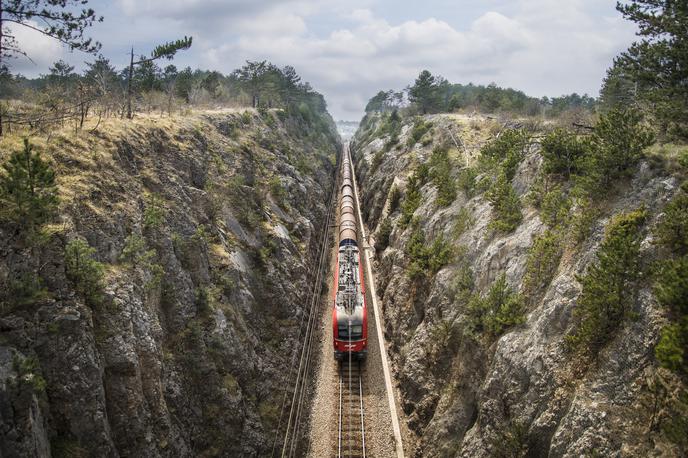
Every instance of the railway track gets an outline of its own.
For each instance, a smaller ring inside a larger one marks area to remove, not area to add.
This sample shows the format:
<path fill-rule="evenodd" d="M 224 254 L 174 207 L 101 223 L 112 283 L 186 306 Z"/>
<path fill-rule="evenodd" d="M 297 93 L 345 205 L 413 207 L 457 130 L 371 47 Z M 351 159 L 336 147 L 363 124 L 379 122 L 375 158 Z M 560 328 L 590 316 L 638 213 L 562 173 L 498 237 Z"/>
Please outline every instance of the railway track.
<path fill-rule="evenodd" d="M 365 423 L 363 401 L 363 385 L 364 365 L 359 361 L 343 360 L 339 365 L 339 380 L 338 441 L 337 458 L 366 458 L 365 439 Z"/>

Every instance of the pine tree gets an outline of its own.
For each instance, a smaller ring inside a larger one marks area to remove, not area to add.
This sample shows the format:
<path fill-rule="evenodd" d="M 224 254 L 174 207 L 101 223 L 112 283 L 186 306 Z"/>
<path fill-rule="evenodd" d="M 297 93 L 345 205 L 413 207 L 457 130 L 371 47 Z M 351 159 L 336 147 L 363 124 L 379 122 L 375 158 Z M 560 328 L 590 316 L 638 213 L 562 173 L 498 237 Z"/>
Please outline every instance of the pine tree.
<path fill-rule="evenodd" d="M 642 209 L 632 212 L 618 215 L 609 223 L 604 240 L 597 255 L 597 262 L 588 268 L 587 272 L 579 280 L 582 286 L 582 291 L 573 314 L 580 319 L 576 330 L 566 338 L 572 347 L 594 354 L 608 341 L 624 320 L 631 315 L 632 302 L 635 297 L 637 281 L 640 277 L 640 255 L 641 228 L 646 218 L 646 211 Z"/>
<path fill-rule="evenodd" d="M 625 17 L 638 25 L 640 40 L 636 42 L 620 57 L 618 62 L 625 72 L 638 86 L 638 96 L 647 101 L 664 127 L 679 137 L 688 138 L 688 74 L 688 9 L 685 1 L 649 0 L 631 0 L 627 2 L 617 2 L 617 8 Z"/>
<path fill-rule="evenodd" d="M 85 29 L 104 19 L 102 17 L 98 17 L 93 9 L 83 8 L 79 12 L 78 8 L 87 4 L 88 0 L 3 0 L 0 5 L 0 62 L 6 58 L 26 54 L 21 48 L 16 36 L 10 32 L 5 23 L 10 23 L 40 32 L 63 43 L 73 50 L 77 49 L 85 52 L 94 53 L 100 49 L 101 44 L 83 36 Z"/>
<path fill-rule="evenodd" d="M 415 81 L 415 84 L 409 90 L 409 98 L 412 103 L 416 104 L 423 114 L 425 114 L 437 108 L 439 103 L 438 84 L 436 78 L 427 70 L 423 70 Z"/>
<path fill-rule="evenodd" d="M 24 150 L 12 154 L 7 163 L 3 165 L 4 172 L 0 176 L 0 201 L 2 205 L 2 216 L 22 227 L 30 230 L 48 220 L 55 212 L 58 202 L 57 191 L 55 183 L 55 173 L 51 168 L 41 157 L 39 152 L 34 152 L 33 148 L 28 139 L 24 139 Z"/>

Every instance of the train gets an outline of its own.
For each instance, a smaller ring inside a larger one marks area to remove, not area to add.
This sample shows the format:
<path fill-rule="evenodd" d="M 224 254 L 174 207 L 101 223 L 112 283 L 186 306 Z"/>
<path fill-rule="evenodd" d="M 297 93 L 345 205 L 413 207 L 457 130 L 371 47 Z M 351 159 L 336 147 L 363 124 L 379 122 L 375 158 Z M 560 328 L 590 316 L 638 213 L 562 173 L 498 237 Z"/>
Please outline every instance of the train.
<path fill-rule="evenodd" d="M 367 340 L 368 336 L 365 286 L 360 252 L 358 244 L 358 234 L 355 215 L 354 193 L 351 164 L 349 155 L 344 152 L 341 167 L 341 185 L 339 199 L 340 218 L 336 267 L 334 275 L 333 322 L 333 335 L 334 355 L 335 359 L 340 361 L 346 358 L 364 360 L 367 355 Z"/>

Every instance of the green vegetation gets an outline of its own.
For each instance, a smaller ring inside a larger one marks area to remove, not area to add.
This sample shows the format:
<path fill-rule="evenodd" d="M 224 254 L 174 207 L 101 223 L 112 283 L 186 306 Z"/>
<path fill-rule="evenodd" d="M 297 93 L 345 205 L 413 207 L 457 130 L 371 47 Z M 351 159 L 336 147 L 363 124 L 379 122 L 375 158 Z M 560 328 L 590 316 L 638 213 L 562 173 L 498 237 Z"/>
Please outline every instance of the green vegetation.
<path fill-rule="evenodd" d="M 657 239 L 657 243 L 667 248 L 669 251 L 679 255 L 688 255 L 688 181 L 682 185 L 682 188 L 664 209 L 664 217 L 662 221 L 658 226 L 655 232 Z"/>
<path fill-rule="evenodd" d="M 605 237 L 597 254 L 597 262 L 590 266 L 585 274 L 579 279 L 583 289 L 573 313 L 579 320 L 573 332 L 566 338 L 572 350 L 581 351 L 595 356 L 600 349 L 614 336 L 615 332 L 632 314 L 632 306 L 637 288 L 637 281 L 641 276 L 639 255 L 641 235 L 641 228 L 647 218 L 644 208 L 635 211 L 616 215 L 608 225 Z"/>
<path fill-rule="evenodd" d="M 400 189 L 396 185 L 392 185 L 391 189 L 389 193 L 389 213 L 390 215 L 397 211 L 401 202 L 402 194 Z"/>
<path fill-rule="evenodd" d="M 580 160 L 580 174 L 576 177 L 577 187 L 581 193 L 594 198 L 605 194 L 601 192 L 613 181 L 624 176 L 637 165 L 643 154 L 643 150 L 655 141 L 651 130 L 642 124 L 642 116 L 640 112 L 627 110 L 611 110 L 600 118 L 588 140 L 588 152 Z"/>
<path fill-rule="evenodd" d="M 154 262 L 158 255 L 155 249 L 148 249 L 147 243 L 144 238 L 136 234 L 131 234 L 125 241 L 125 245 L 120 256 L 120 261 L 129 263 L 134 267 L 143 269 L 149 273 L 151 277 L 147 282 L 145 286 L 148 291 L 160 285 L 164 274 L 164 270 L 162 266 Z"/>
<path fill-rule="evenodd" d="M 597 101 L 587 95 L 572 94 L 554 98 L 544 97 L 540 99 L 528 96 L 522 92 L 509 88 L 502 88 L 493 83 L 487 86 L 470 84 L 452 84 L 440 76 L 432 75 L 428 70 L 423 70 L 408 91 L 408 96 L 412 104 L 407 110 L 412 113 L 427 113 L 450 112 L 463 109 L 470 110 L 478 110 L 484 113 L 504 112 L 525 116 L 538 116 L 557 117 L 567 112 L 592 113 Z M 369 102 L 365 108 L 366 113 L 381 112 L 388 112 L 401 109 L 404 105 L 403 92 L 391 91 L 379 91 Z"/>
<path fill-rule="evenodd" d="M 524 129 L 506 129 L 497 137 L 485 145 L 481 150 L 481 160 L 483 164 L 483 168 L 492 168 L 498 165 L 506 176 L 508 180 L 512 180 L 519 164 L 525 155 L 526 149 L 530 143 L 530 136 Z"/>
<path fill-rule="evenodd" d="M 445 240 L 443 235 L 437 236 L 431 244 L 427 243 L 424 231 L 422 230 L 418 221 L 414 221 L 413 226 L 413 231 L 406 246 L 406 253 L 409 259 L 409 265 L 407 271 L 410 278 L 414 280 L 419 280 L 433 276 L 436 273 L 444 266 L 452 262 L 454 255 L 453 250 L 449 242 Z"/>
<path fill-rule="evenodd" d="M 412 147 L 421 140 L 421 139 L 432 127 L 432 122 L 426 122 L 423 118 L 419 117 L 415 121 L 408 138 L 407 143 L 407 147 L 411 148 Z"/>
<path fill-rule="evenodd" d="M 542 234 L 536 236 L 529 250 L 525 273 L 523 283 L 523 290 L 532 297 L 537 292 L 542 290 L 548 286 L 557 271 L 563 250 L 562 237 L 560 232 L 549 229 Z"/>
<path fill-rule="evenodd" d="M 451 175 L 452 165 L 447 149 L 438 147 L 434 149 L 430 160 L 429 173 L 432 183 L 437 187 L 437 197 L 435 202 L 438 207 L 445 207 L 451 204 L 456 198 L 456 185 Z"/>
<path fill-rule="evenodd" d="M 393 228 L 389 216 L 382 221 L 377 233 L 377 237 L 375 243 L 375 247 L 377 251 L 382 251 L 389 246 L 390 236 Z"/>
<path fill-rule="evenodd" d="M 455 239 L 457 239 L 466 231 L 474 225 L 475 220 L 472 214 L 466 207 L 462 207 L 459 211 L 455 219 L 454 226 L 452 230 L 452 234 Z"/>
<path fill-rule="evenodd" d="M 39 360 L 34 356 L 23 358 L 16 355 L 13 357 L 12 364 L 13 368 L 17 375 L 15 382 L 22 386 L 27 386 L 34 394 L 41 394 L 45 392 L 47 384 L 41 373 Z"/>
<path fill-rule="evenodd" d="M 425 164 L 421 164 L 409 178 L 406 188 L 406 192 L 403 200 L 401 204 L 401 209 L 402 217 L 400 222 L 401 228 L 406 228 L 411 221 L 415 212 L 420 206 L 422 199 L 421 187 L 426 183 L 428 176 L 428 169 Z"/>
<path fill-rule="evenodd" d="M 55 173 L 51 168 L 41 157 L 39 152 L 34 152 L 33 148 L 28 139 L 24 139 L 24 147 L 22 151 L 14 152 L 3 166 L 3 170 L 0 174 L 0 216 L 18 225 L 23 228 L 31 231 L 41 224 L 49 220 L 55 213 L 58 204 L 57 189 L 55 183 Z"/>
<path fill-rule="evenodd" d="M 457 181 L 457 185 L 465 194 L 467 198 L 472 198 L 475 194 L 477 185 L 476 181 L 478 173 L 476 169 L 471 167 L 463 167 L 459 173 Z"/>
<path fill-rule="evenodd" d="M 485 196 L 492 206 L 494 217 L 489 226 L 498 231 L 506 233 L 513 232 L 522 220 L 521 204 L 519 199 L 504 172 L 500 172 L 497 178 L 487 192 Z"/>
<path fill-rule="evenodd" d="M 543 172 L 551 174 L 560 174 L 567 178 L 578 171 L 579 163 L 580 159 L 586 154 L 587 149 L 587 145 L 574 134 L 572 132 L 562 129 L 556 129 L 548 134 L 541 142 L 541 152 L 543 159 Z"/>
<path fill-rule="evenodd" d="M 65 248 L 65 272 L 66 276 L 79 296 L 89 305 L 93 306 L 98 305 L 102 299 L 104 265 L 92 258 L 96 251 L 94 248 L 90 247 L 88 243 L 80 239 L 74 239 L 67 244 Z"/>
<path fill-rule="evenodd" d="M 685 108 L 688 104 L 688 90 L 685 83 L 688 54 L 685 47 L 688 40 L 688 31 L 685 26 L 688 21 L 688 11 L 682 3 L 647 0 L 634 0 L 630 2 L 619 2 L 616 7 L 627 19 L 635 23 L 639 29 L 639 39 L 625 52 L 615 60 L 614 65 L 609 71 L 602 92 L 602 98 L 606 105 L 611 107 L 628 106 L 630 102 L 637 105 L 647 107 L 659 123 L 662 131 L 679 138 L 688 138 L 688 113 Z"/>
<path fill-rule="evenodd" d="M 573 218 L 571 222 L 571 232 L 573 241 L 577 244 L 582 243 L 590 234 L 592 227 L 600 212 L 591 199 L 587 198 L 577 199 L 577 207 L 573 215 Z"/>
<path fill-rule="evenodd" d="M 165 222 L 166 211 L 163 200 L 158 194 L 151 194 L 147 196 L 143 219 L 144 226 L 149 229 L 155 229 L 160 227 Z"/>
<path fill-rule="evenodd" d="M 684 183 L 681 189 L 667 205 L 664 210 L 664 217 L 654 231 L 657 242 L 662 249 L 669 254 L 669 258 L 659 262 L 655 278 L 655 294 L 659 303 L 667 310 L 670 323 L 662 330 L 660 339 L 655 349 L 656 356 L 661 365 L 673 371 L 688 375 L 688 238 L 684 224 L 688 219 L 688 184 Z"/>
<path fill-rule="evenodd" d="M 544 194 L 540 207 L 541 210 L 540 215 L 541 221 L 551 228 L 558 227 L 567 223 L 572 204 L 571 200 L 567 196 L 559 186 L 553 186 L 548 192 Z"/>
<path fill-rule="evenodd" d="M 474 295 L 469 301 L 467 307 L 467 314 L 468 318 L 467 327 L 468 333 L 476 337 L 482 335 L 492 338 L 500 336 L 510 328 L 525 322 L 525 305 L 522 297 L 511 289 L 506 281 L 506 277 L 502 273 L 492 284 L 486 296 Z"/>
<path fill-rule="evenodd" d="M 4 314 L 18 308 L 24 308 L 34 304 L 48 297 L 49 293 L 43 283 L 41 277 L 32 272 L 25 272 L 20 274 L 15 278 L 8 279 L 6 290 L 0 293 L 0 313 Z"/>

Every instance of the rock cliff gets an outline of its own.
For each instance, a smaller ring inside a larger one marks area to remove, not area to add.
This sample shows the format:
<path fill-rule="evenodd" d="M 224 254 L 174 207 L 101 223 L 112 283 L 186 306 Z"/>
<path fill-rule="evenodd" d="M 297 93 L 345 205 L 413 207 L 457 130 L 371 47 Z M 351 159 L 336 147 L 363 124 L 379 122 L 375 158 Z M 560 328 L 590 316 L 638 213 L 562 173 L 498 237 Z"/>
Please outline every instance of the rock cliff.
<path fill-rule="evenodd" d="M 549 232 L 544 206 L 532 203 L 543 183 L 542 158 L 538 139 L 552 126 L 530 125 L 528 121 L 500 120 L 474 115 L 434 115 L 402 119 L 389 114 L 368 114 L 354 138 L 352 147 L 363 200 L 364 217 L 375 239 L 378 291 L 382 298 L 386 334 L 405 413 L 417 439 L 416 456 L 500 456 L 680 456 L 686 444 L 671 431 L 686 431 L 671 403 L 672 393 L 686 393 L 680 378 L 659 367 L 653 352 L 667 315 L 654 298 L 651 275 L 641 277 L 632 307 L 632 317 L 625 320 L 593 359 L 574 353 L 566 342 L 580 320 L 574 313 L 581 298 L 581 278 L 595 262 L 607 229 L 618 215 L 643 208 L 647 215 L 641 231 L 640 248 L 641 267 L 646 273 L 661 255 L 653 239 L 653 229 L 662 218 L 663 208 L 678 191 L 682 175 L 663 159 L 648 154 L 627 177 L 610 184 L 588 221 L 585 235 L 572 242 L 574 227 L 580 220 L 574 207 L 562 223 L 555 261 L 545 265 L 547 252 L 535 252 L 534 243 Z M 490 171 L 476 167 L 481 149 L 511 127 L 521 127 L 533 137 L 508 182 L 522 207 L 522 215 L 511 230 L 495 229 L 496 210 L 488 198 L 485 183 L 491 183 Z M 522 304 L 522 315 L 516 318 L 480 307 L 497 295 L 505 308 L 512 298 Z M 534 263 L 545 264 L 542 282 L 531 282 Z M 479 313 L 496 313 L 497 320 L 490 321 Z M 443 177 L 455 185 L 443 188 Z"/>
<path fill-rule="evenodd" d="M 269 456 L 299 325 L 304 310 L 317 237 L 321 233 L 339 142 L 332 120 L 316 123 L 280 112 L 226 111 L 191 114 L 183 119 L 142 118 L 131 122 L 108 120 L 94 132 L 56 133 L 49 139 L 32 140 L 56 172 L 60 203 L 57 217 L 29 237 L 10 224 L 0 225 L 0 455 L 5 457 L 46 456 Z M 86 263 L 102 275 L 90 283 L 76 281 L 66 263 Z M 17 140 L 4 139 L 3 154 L 20 147 Z"/>

